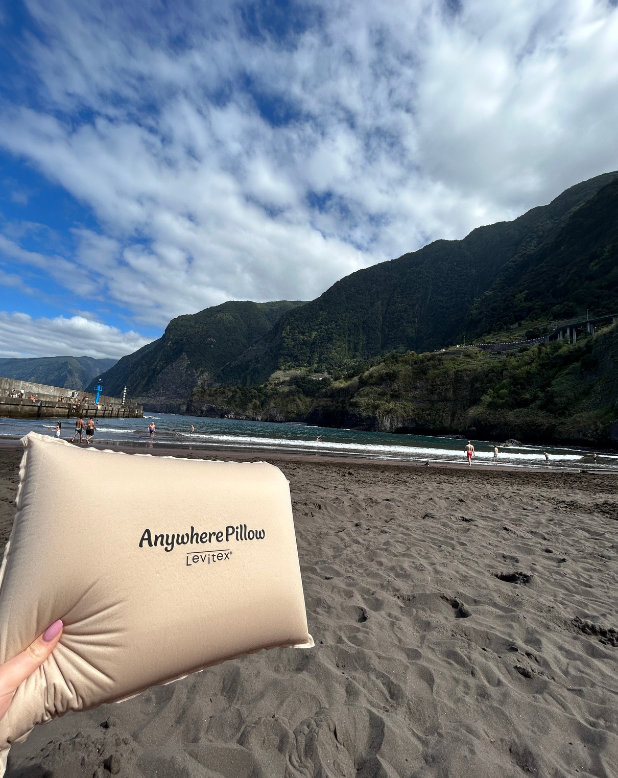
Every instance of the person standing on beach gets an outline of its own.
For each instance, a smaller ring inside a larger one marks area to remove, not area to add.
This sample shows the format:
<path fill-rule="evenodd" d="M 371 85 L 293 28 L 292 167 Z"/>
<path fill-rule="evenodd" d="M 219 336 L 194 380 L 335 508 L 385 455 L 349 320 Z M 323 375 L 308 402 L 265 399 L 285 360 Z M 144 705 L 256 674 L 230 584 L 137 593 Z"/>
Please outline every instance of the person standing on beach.
<path fill-rule="evenodd" d="M 194 428 L 195 430 L 193 423 L 191 426 L 190 432 L 193 433 L 194 433 Z"/>
<path fill-rule="evenodd" d="M 149 435 L 152 440 L 153 437 L 156 429 L 154 421 L 152 421 L 149 426 L 148 429 Z"/>
<path fill-rule="evenodd" d="M 96 429 L 96 424 L 93 418 L 89 418 L 86 427 L 86 439 L 87 445 L 90 445 L 93 436 Z"/>
<path fill-rule="evenodd" d="M 497 446 L 498 445 L 494 445 L 493 452 L 493 463 L 496 464 L 497 464 L 499 450 Z"/>
<path fill-rule="evenodd" d="M 55 436 L 56 438 L 60 438 L 61 434 L 61 426 L 62 428 L 61 422 L 58 421 L 56 425 L 55 434 Z"/>
<path fill-rule="evenodd" d="M 76 436 L 79 435 L 79 442 L 82 443 L 82 437 L 84 430 L 84 422 L 81 416 L 76 420 L 75 427 L 75 432 L 71 441 L 74 442 Z"/>
<path fill-rule="evenodd" d="M 468 441 L 466 446 L 465 448 L 465 452 L 467 457 L 468 465 L 471 466 L 472 460 L 472 458 L 474 454 L 474 447 L 471 443 L 471 441 Z"/>
<path fill-rule="evenodd" d="M 545 458 L 545 462 L 548 463 L 549 461 L 549 456 L 547 452 L 543 452 Z"/>

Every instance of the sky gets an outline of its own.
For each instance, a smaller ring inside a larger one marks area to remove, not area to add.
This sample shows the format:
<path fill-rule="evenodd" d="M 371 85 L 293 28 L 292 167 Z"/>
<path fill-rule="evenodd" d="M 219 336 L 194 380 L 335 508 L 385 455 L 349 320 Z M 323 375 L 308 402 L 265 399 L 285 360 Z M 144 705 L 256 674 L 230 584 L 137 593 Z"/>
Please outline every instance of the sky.
<path fill-rule="evenodd" d="M 169 319 L 230 300 L 313 300 L 344 275 L 415 250 L 438 238 L 461 238 L 477 226 L 511 218 L 552 199 L 570 185 L 618 167 L 618 0 L 257 0 L 142 0 L 138 3 L 80 0 L 0 0 L 0 356 L 86 355 L 119 358 L 161 335 Z"/>

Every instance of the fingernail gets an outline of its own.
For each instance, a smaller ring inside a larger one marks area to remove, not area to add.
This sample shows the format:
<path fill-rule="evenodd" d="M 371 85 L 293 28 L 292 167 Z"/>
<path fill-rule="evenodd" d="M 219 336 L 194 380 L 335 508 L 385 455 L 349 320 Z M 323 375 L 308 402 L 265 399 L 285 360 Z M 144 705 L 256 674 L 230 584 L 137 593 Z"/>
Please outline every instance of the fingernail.
<path fill-rule="evenodd" d="M 51 642 L 60 632 L 64 626 L 62 620 L 57 620 L 47 628 L 43 635 L 43 642 Z"/>

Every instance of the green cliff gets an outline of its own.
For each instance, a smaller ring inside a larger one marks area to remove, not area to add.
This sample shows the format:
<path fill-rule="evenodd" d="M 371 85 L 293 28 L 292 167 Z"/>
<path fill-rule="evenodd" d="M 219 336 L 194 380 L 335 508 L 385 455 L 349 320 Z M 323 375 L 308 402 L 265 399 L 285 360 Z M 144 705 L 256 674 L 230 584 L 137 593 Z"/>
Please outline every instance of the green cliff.
<path fill-rule="evenodd" d="M 466 329 L 473 335 L 495 332 L 522 320 L 535 320 L 544 316 L 556 318 L 572 317 L 589 309 L 596 314 L 618 311 L 618 177 L 572 213 L 562 228 L 552 240 L 542 245 L 535 251 L 508 263 L 488 290 L 476 300 L 467 318 Z"/>
<path fill-rule="evenodd" d="M 282 314 L 303 304 L 299 302 L 282 301 L 263 303 L 244 301 L 231 301 L 204 310 L 196 314 L 180 316 L 170 322 L 161 338 L 122 358 L 109 370 L 101 376 L 105 394 L 120 396 L 126 386 L 128 396 L 141 402 L 146 409 L 174 412 L 183 411 L 187 397 L 198 383 L 208 383 L 228 361 L 237 357 L 268 331 Z"/>

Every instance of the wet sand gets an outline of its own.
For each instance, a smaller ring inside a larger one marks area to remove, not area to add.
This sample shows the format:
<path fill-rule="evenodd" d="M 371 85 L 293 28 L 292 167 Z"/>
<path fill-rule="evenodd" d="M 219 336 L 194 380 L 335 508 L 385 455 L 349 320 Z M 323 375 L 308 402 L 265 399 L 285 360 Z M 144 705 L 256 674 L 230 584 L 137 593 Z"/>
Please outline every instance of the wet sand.
<path fill-rule="evenodd" d="M 285 472 L 290 481 L 310 630 L 317 644 L 312 650 L 277 649 L 235 660 L 118 704 L 67 716 L 35 730 L 26 742 L 12 748 L 7 776 L 24 778 L 96 776 L 211 778 L 331 777 L 480 778 L 618 776 L 618 615 L 615 608 L 618 579 L 618 477 L 606 474 L 431 466 L 282 455 L 277 457 L 235 452 L 229 458 L 270 459 Z M 0 544 L 10 531 L 20 451 L 13 446 L 0 447 Z"/>

